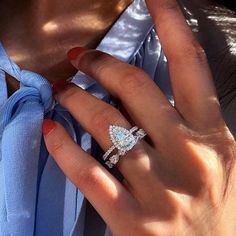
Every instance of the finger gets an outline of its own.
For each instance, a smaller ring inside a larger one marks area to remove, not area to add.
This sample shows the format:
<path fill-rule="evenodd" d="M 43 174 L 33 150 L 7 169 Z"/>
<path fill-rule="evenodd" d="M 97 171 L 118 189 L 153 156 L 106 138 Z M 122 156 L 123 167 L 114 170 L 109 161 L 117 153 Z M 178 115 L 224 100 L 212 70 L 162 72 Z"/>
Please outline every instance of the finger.
<path fill-rule="evenodd" d="M 64 107 L 74 116 L 84 129 L 90 133 L 97 141 L 105 152 L 113 145 L 109 137 L 109 127 L 111 124 L 120 126 L 128 129 L 132 128 L 129 123 L 118 110 L 106 103 L 98 99 L 80 88 L 76 86 L 69 86 L 66 90 L 62 91 L 57 97 L 60 104 Z M 143 202 L 152 201 L 156 201 L 156 205 L 158 205 L 159 209 L 163 206 L 163 201 L 169 202 L 170 200 L 162 184 L 159 179 L 156 164 L 157 164 L 155 155 L 149 155 L 147 151 L 149 145 L 144 141 L 137 144 L 134 148 L 121 158 L 117 165 L 117 166 L 131 187 L 129 190 L 135 198 Z M 161 201 L 156 200 L 161 198 Z M 152 194 L 148 193 L 152 192 Z"/>
<path fill-rule="evenodd" d="M 91 95 L 77 86 L 70 86 L 56 96 L 60 104 L 64 107 L 73 115 L 83 128 L 91 134 L 105 151 L 109 149 L 112 145 L 109 135 L 109 125 L 117 125 L 129 129 L 131 128 L 130 124 L 120 112 L 115 108 Z M 163 187 L 159 180 L 155 165 L 156 161 L 156 157 L 149 155 L 146 151 L 146 146 L 149 145 L 144 142 L 138 144 L 130 151 L 125 156 L 121 158 L 117 165 L 122 174 L 132 187 L 135 193 L 144 199 L 149 199 L 155 197 L 160 197 L 163 193 Z M 148 194 L 152 190 L 152 196 Z M 153 191 L 153 186 L 155 186 L 155 191 Z M 147 198 L 147 193 L 149 197 Z"/>
<path fill-rule="evenodd" d="M 177 108 L 184 117 L 193 124 L 198 124 L 210 127 L 215 126 L 216 122 L 220 121 L 221 114 L 220 113 L 219 104 L 215 90 L 211 74 L 204 51 L 196 39 L 188 26 L 179 6 L 176 0 L 146 0 L 149 9 L 153 17 L 160 40 L 168 60 L 171 80 L 176 106 Z"/>
<path fill-rule="evenodd" d="M 82 71 L 96 79 L 104 87 L 115 96 L 119 98 L 134 122 L 145 130 L 157 145 L 162 140 L 164 136 L 169 135 L 164 127 L 168 127 L 171 129 L 175 129 L 181 121 L 181 120 L 175 109 L 169 103 L 164 95 L 152 80 L 148 76 L 145 72 L 135 67 L 122 62 L 114 58 L 107 54 L 93 50 L 89 50 L 79 55 L 76 59 L 71 62 Z"/>
<path fill-rule="evenodd" d="M 125 217 L 137 207 L 133 198 L 115 178 L 107 171 L 94 159 L 81 149 L 71 138 L 65 130 L 60 124 L 46 119 L 43 126 L 45 143 L 49 152 L 63 171 L 80 190 L 84 193 L 86 197 L 93 205 L 106 222 L 111 226 L 116 222 Z"/>

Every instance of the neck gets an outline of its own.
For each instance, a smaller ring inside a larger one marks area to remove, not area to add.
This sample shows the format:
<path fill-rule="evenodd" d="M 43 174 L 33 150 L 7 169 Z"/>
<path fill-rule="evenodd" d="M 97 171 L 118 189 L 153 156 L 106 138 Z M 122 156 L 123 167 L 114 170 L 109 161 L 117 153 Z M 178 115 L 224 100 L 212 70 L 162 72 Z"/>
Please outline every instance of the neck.
<path fill-rule="evenodd" d="M 40 73 L 50 80 L 60 79 L 74 74 L 74 70 L 67 60 L 66 53 L 70 48 L 77 46 L 92 48 L 96 47 L 105 34 L 120 14 L 133 0 L 98 0 L 94 1 L 82 0 L 68 0 L 64 1 L 58 0 L 23 0 L 19 1 L 13 0 L 1 0 L 0 17 L 0 24 L 6 27 L 0 27 L 0 37 L 7 52 L 14 61 L 22 68 L 34 71 Z"/>
<path fill-rule="evenodd" d="M 105 31 L 119 14 L 120 14 L 131 1 L 132 0 L 96 0 L 95 2 L 86 0 L 69 0 L 65 1 L 57 0 L 34 0 L 30 8 L 30 13 L 34 22 L 34 29 L 38 28 L 39 33 L 43 33 L 49 36 L 55 35 L 59 30 L 64 32 L 63 33 L 75 30 L 79 33 L 80 32 L 93 32 L 94 34 L 98 34 Z"/>

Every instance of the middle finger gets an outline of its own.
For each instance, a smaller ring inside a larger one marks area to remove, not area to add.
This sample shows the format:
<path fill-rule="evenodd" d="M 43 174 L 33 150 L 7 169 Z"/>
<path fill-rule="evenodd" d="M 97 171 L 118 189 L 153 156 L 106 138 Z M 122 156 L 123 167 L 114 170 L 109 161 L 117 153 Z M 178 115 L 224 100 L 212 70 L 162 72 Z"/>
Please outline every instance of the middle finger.
<path fill-rule="evenodd" d="M 172 130 L 177 127 L 182 120 L 174 108 L 170 104 L 163 93 L 161 91 L 145 72 L 134 66 L 125 63 L 103 52 L 93 50 L 89 50 L 82 53 L 71 63 L 75 66 L 90 76 L 94 78 L 113 95 L 119 98 L 129 114 L 136 124 L 142 127 L 149 135 L 153 140 L 156 145 L 159 146 L 160 139 L 161 141 L 165 135 L 169 135 L 169 132 L 166 132 L 166 127 Z M 72 51 L 76 49 L 72 49 Z"/>

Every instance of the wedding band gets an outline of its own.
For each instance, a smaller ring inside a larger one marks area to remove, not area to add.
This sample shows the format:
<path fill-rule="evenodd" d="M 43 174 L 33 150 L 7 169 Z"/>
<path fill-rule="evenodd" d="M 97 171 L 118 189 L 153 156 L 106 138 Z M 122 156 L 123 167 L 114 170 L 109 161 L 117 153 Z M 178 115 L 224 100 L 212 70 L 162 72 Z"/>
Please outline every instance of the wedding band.
<path fill-rule="evenodd" d="M 117 164 L 121 156 L 124 156 L 129 151 L 142 139 L 146 136 L 146 132 L 142 129 L 140 129 L 136 126 L 128 130 L 122 127 L 114 125 L 109 126 L 109 131 L 110 139 L 113 144 L 105 153 L 103 156 L 103 160 L 107 162 L 104 163 L 110 168 L 114 168 L 112 167 Z M 110 156 L 115 149 L 118 149 L 117 153 L 111 156 Z"/>

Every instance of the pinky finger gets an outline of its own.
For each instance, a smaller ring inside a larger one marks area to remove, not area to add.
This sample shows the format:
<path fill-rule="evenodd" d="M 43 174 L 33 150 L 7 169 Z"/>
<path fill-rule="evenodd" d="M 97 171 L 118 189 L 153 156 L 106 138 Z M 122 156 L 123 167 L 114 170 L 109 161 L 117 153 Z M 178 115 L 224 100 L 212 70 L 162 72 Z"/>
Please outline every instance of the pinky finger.
<path fill-rule="evenodd" d="M 114 223 L 115 221 L 117 226 L 118 220 L 123 218 L 122 222 L 127 222 L 123 219 L 128 215 L 127 212 L 133 212 L 137 207 L 133 197 L 131 195 L 122 185 L 122 184 L 94 159 L 80 148 L 72 139 L 63 127 L 58 123 L 51 120 L 45 120 L 43 124 L 44 137 L 47 148 L 49 152 L 63 171 L 70 179 L 84 194 L 86 198 L 87 198 L 110 227 L 111 229 L 115 227 Z"/>

